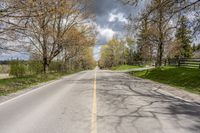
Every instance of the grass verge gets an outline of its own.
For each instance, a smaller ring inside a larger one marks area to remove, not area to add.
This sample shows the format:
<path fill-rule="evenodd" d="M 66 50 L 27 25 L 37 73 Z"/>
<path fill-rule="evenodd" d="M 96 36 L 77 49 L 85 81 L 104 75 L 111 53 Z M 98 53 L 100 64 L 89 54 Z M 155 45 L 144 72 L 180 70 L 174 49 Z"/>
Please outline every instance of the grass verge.
<path fill-rule="evenodd" d="M 50 73 L 46 74 L 32 75 L 19 78 L 14 78 L 0 79 L 0 96 L 5 95 L 7 95 L 11 93 L 17 92 L 17 91 L 25 89 L 31 87 L 35 85 L 39 85 L 37 84 L 41 83 L 57 79 L 62 77 L 63 76 L 71 74 L 78 72 L 77 70 L 76 72 L 60 73 Z"/>
<path fill-rule="evenodd" d="M 119 65 L 121 66 L 113 67 L 112 66 L 111 70 L 126 70 L 136 68 L 141 68 L 143 66 L 139 66 L 127 65 Z"/>
<path fill-rule="evenodd" d="M 191 92 L 195 93 L 200 95 L 200 71 L 199 69 L 185 68 L 166 67 L 165 67 L 161 68 L 158 68 L 150 70 L 148 70 L 137 72 L 131 73 L 132 75 L 143 78 L 152 80 L 158 82 L 166 84 L 173 86 L 175 86 L 188 91 Z"/>

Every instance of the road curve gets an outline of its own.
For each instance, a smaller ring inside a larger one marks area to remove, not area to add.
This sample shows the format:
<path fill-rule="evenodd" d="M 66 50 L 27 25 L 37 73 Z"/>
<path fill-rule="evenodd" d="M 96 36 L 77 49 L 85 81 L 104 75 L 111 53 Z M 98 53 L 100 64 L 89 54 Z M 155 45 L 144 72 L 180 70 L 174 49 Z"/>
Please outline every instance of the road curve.
<path fill-rule="evenodd" d="M 85 71 L 69 76 L 50 84 L 32 91 L 0 104 L 0 133 L 200 133 L 200 105 L 195 103 L 185 101 L 173 96 L 165 94 L 159 91 L 159 85 L 142 79 L 128 76 L 127 74 L 100 70 L 96 70 L 96 79 L 95 76 L 95 71 Z"/>

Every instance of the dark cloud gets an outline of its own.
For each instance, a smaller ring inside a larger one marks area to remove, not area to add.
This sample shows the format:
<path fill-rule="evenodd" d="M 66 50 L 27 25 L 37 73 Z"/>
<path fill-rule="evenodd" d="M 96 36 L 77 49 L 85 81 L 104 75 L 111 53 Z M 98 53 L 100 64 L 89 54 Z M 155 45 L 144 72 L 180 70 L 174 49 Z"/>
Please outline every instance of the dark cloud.
<path fill-rule="evenodd" d="M 137 11 L 140 7 L 139 8 L 134 6 L 126 5 L 125 5 L 120 1 L 122 0 L 95 0 L 95 4 L 96 6 L 95 11 L 97 16 L 103 16 L 107 14 L 113 10 L 116 9 L 120 12 L 124 12 L 125 13 L 130 14 L 131 11 Z"/>
<path fill-rule="evenodd" d="M 104 16 L 113 9 L 117 7 L 118 6 L 118 2 L 115 0 L 97 0 L 95 1 L 96 9 L 95 11 L 97 16 Z"/>
<path fill-rule="evenodd" d="M 100 35 L 98 35 L 98 42 L 96 47 L 94 51 L 95 55 L 95 56 L 98 60 L 99 56 L 98 53 L 100 53 L 100 46 L 98 45 L 102 45 L 104 44 L 108 41 L 107 36 L 111 36 L 108 34 L 112 34 L 111 30 L 112 31 L 116 34 L 118 35 L 122 35 L 125 30 L 124 28 L 125 24 L 125 22 L 119 19 L 123 19 L 121 18 L 116 18 L 112 21 L 109 21 L 109 16 L 112 12 L 114 15 L 121 14 L 122 14 L 124 19 L 128 18 L 129 15 L 132 14 L 132 16 L 136 16 L 145 4 L 144 3 L 148 0 L 143 0 L 143 3 L 136 7 L 135 6 L 125 5 L 120 1 L 122 0 L 95 0 L 95 4 L 96 22 L 95 22 L 97 25 L 101 30 L 105 30 L 108 31 Z"/>
<path fill-rule="evenodd" d="M 129 14 L 136 15 L 138 14 L 140 9 L 141 9 L 141 6 L 136 6 L 138 7 L 128 5 L 124 5 L 121 1 L 122 0 L 97 0 L 95 1 L 96 9 L 95 7 L 96 19 L 96 24 L 104 28 L 109 28 L 116 32 L 121 32 L 125 29 L 124 28 L 125 23 L 121 22 L 118 17 L 117 19 L 116 17 L 115 21 L 109 22 L 109 17 L 110 13 L 118 14 L 119 13 L 123 14 L 124 18 L 128 18 Z M 141 5 L 143 5 L 142 3 Z"/>

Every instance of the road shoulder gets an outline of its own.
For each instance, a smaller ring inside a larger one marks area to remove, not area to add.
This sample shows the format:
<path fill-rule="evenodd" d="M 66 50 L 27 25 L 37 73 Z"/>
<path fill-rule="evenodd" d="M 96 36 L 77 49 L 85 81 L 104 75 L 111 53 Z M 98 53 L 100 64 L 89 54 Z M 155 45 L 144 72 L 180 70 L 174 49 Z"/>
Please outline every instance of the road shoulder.
<path fill-rule="evenodd" d="M 1 104 L 7 101 L 17 97 L 25 94 L 35 90 L 38 89 L 39 89 L 48 85 L 53 84 L 62 80 L 69 77 L 74 76 L 79 73 L 81 73 L 82 72 L 78 72 L 78 73 L 76 73 L 64 76 L 58 79 L 53 80 L 41 83 L 40 83 L 37 85 L 32 86 L 28 88 L 17 91 L 17 92 L 2 96 L 0 96 L 0 104 Z"/>
<path fill-rule="evenodd" d="M 194 102 L 192 103 L 200 104 L 200 96 L 197 94 L 192 93 L 181 89 L 177 87 L 175 87 L 161 83 L 154 81 L 150 80 L 137 77 L 129 75 L 130 74 L 126 74 L 131 78 L 132 77 L 140 79 L 145 81 L 156 85 L 158 87 L 152 88 L 155 90 L 163 94 L 175 97 L 182 100 L 189 102 Z"/>

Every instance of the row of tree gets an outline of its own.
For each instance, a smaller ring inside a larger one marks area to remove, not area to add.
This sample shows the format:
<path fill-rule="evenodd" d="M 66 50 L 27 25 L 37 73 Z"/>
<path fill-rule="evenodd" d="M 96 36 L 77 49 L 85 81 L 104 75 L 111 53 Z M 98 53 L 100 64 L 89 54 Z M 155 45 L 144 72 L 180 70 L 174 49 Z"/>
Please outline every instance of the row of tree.
<path fill-rule="evenodd" d="M 109 68 L 121 65 L 126 65 L 124 64 L 133 65 L 142 65 L 142 63 L 139 58 L 139 55 L 136 50 L 136 43 L 130 39 L 128 37 L 126 40 L 122 40 L 114 38 L 111 40 L 106 44 L 102 47 L 101 52 L 101 57 L 98 63 L 101 69 L 102 68 Z"/>
<path fill-rule="evenodd" d="M 151 61 L 151 62 L 155 61 L 157 66 L 162 66 L 163 60 L 169 58 L 188 58 L 192 57 L 193 50 L 192 47 L 195 36 L 198 38 L 198 34 L 200 33 L 200 24 L 199 20 L 200 16 L 199 12 L 200 4 L 199 0 L 194 1 L 182 0 L 178 1 L 174 0 L 152 0 L 144 9 L 138 18 L 132 18 L 131 15 L 129 19 L 128 30 L 128 36 L 133 39 L 137 40 L 138 47 L 137 50 L 141 59 L 147 61 Z M 130 0 L 125 3 L 128 4 L 135 4 L 140 0 L 134 1 L 136 0 Z"/>
<path fill-rule="evenodd" d="M 96 41 L 95 38 L 95 32 L 92 25 L 93 15 L 91 10 L 92 2 L 91 0 L 26 0 L 28 1 L 20 0 L 1 0 L 0 5 L 0 39 L 1 43 L 0 45 L 0 49 L 6 50 L 19 51 L 25 50 L 26 52 L 31 53 L 32 60 L 36 60 L 42 62 L 44 72 L 48 71 L 50 64 L 56 60 L 62 62 L 63 66 L 63 70 L 71 68 L 81 67 L 85 69 L 91 68 L 95 63 L 92 52 L 94 46 Z"/>

